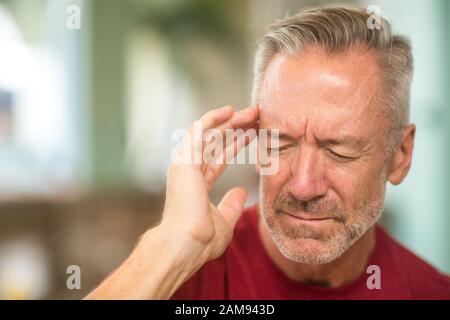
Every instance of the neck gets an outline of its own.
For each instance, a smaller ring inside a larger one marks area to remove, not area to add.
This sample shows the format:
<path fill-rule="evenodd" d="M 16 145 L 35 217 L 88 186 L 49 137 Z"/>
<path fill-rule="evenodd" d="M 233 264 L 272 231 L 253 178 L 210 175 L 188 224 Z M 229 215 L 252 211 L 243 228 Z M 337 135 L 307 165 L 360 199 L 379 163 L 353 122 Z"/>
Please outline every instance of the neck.
<path fill-rule="evenodd" d="M 373 226 L 342 255 L 329 263 L 315 265 L 298 263 L 283 256 L 273 241 L 267 226 L 260 216 L 259 223 L 259 231 L 262 242 L 265 249 L 271 259 L 280 270 L 290 279 L 299 282 L 336 288 L 355 280 L 364 272 L 371 254 L 375 246 L 375 231 Z"/>

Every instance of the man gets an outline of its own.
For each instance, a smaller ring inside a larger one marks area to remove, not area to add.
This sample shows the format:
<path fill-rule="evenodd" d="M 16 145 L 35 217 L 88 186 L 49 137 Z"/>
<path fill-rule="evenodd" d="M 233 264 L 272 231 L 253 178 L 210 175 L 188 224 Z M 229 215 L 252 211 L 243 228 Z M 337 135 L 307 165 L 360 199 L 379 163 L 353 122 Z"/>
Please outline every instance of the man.
<path fill-rule="evenodd" d="M 241 188 L 234 188 L 227 193 L 217 207 L 209 201 L 208 192 L 227 165 L 192 161 L 192 155 L 201 152 L 192 137 L 186 138 L 176 160 L 168 170 L 166 203 L 161 223 L 145 233 L 129 258 L 87 298 L 255 299 L 450 299 L 450 278 L 439 272 L 395 241 L 376 223 L 382 213 L 386 183 L 400 184 L 410 169 L 416 127 L 409 123 L 409 101 L 413 64 L 410 45 L 406 39 L 392 35 L 389 24 L 383 20 L 380 28 L 368 28 L 369 15 L 362 10 L 337 7 L 308 9 L 272 25 L 269 32 L 260 42 L 256 57 L 253 98 L 255 107 L 237 111 L 227 107 L 210 111 L 200 119 L 201 129 L 247 129 L 257 126 L 261 129 L 279 130 L 279 145 L 268 145 L 268 151 L 278 155 L 279 166 L 275 174 L 260 175 L 260 204 L 242 212 L 247 192 Z M 237 152 L 239 148 L 233 143 L 224 146 L 225 151 Z"/>

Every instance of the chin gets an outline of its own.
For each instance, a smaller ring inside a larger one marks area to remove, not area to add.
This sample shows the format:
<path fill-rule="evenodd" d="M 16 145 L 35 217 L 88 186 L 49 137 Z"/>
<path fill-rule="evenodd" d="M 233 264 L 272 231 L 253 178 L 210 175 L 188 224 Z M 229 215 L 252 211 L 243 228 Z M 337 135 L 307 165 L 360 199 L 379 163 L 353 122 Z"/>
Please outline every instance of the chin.
<path fill-rule="evenodd" d="M 349 247 L 341 245 L 331 240 L 325 242 L 314 239 L 281 239 L 278 237 L 273 235 L 273 240 L 284 257 L 295 262 L 303 264 L 326 264 L 332 262 L 343 254 Z"/>

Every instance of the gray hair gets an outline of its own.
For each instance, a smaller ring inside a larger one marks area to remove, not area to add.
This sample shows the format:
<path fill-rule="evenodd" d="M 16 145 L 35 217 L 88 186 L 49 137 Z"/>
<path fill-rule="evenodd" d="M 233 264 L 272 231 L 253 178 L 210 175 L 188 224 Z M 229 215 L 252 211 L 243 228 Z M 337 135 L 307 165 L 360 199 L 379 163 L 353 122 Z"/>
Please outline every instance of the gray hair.
<path fill-rule="evenodd" d="M 354 7 L 333 6 L 307 9 L 287 18 L 277 21 L 269 27 L 269 31 L 259 42 L 255 57 L 254 76 L 252 99 L 254 105 L 258 104 L 260 90 L 266 69 L 274 56 L 279 53 L 291 56 L 298 55 L 304 48 L 315 46 L 322 48 L 329 54 L 343 52 L 355 46 L 362 46 L 375 54 L 383 76 L 383 95 L 381 102 L 386 108 L 382 110 L 391 118 L 391 141 L 388 153 L 393 152 L 405 127 L 409 121 L 410 88 L 412 79 L 413 67 L 413 60 L 410 43 L 407 38 L 392 34 L 390 23 L 384 19 L 380 17 L 380 28 L 369 28 L 367 24 L 372 15 L 359 8 Z"/>

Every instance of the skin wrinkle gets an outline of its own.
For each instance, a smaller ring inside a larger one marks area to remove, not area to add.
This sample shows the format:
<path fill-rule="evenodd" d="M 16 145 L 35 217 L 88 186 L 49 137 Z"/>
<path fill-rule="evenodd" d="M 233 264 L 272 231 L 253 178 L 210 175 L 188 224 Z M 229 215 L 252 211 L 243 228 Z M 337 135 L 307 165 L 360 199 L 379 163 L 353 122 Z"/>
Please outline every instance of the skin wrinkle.
<path fill-rule="evenodd" d="M 358 71 L 359 74 L 364 76 L 355 83 L 359 86 L 351 90 L 349 81 L 346 79 L 325 71 L 318 72 L 312 76 L 324 81 L 330 85 L 342 88 L 343 87 L 347 105 L 357 105 L 356 101 L 366 100 L 368 105 L 376 106 L 376 98 L 378 95 L 378 90 L 374 90 L 365 98 L 362 96 L 367 95 L 367 91 L 362 90 L 365 83 L 374 86 L 378 85 L 378 80 L 374 81 L 374 76 L 378 75 L 376 60 L 374 59 L 375 63 L 367 70 Z M 285 55 L 277 54 L 269 65 L 263 84 L 263 92 L 270 92 L 276 96 L 281 96 L 282 93 L 278 86 L 280 82 L 279 80 L 283 72 L 302 72 L 304 68 L 292 68 L 290 64 L 288 67 L 282 68 Z M 322 111 L 321 118 L 329 118 L 330 121 L 335 121 L 346 116 L 345 111 L 341 108 L 342 112 L 330 113 L 326 111 L 335 105 L 321 99 L 319 104 Z M 353 108 L 346 112 L 353 114 L 352 118 L 346 119 L 346 123 L 340 126 L 343 132 L 348 131 L 348 127 L 353 125 L 358 122 L 358 119 L 364 111 L 364 109 Z M 312 64 L 308 56 L 316 56 L 323 53 L 323 49 L 313 48 L 305 50 L 302 56 L 306 57 L 304 65 Z M 357 59 L 353 56 L 357 55 L 359 59 L 374 58 L 373 54 L 369 53 L 365 50 L 360 48 L 356 48 L 351 59 Z M 276 105 L 269 106 L 261 104 L 260 107 L 265 110 L 268 115 L 272 117 L 276 117 L 277 109 Z M 289 126 L 289 119 L 283 118 L 276 127 L 283 128 L 288 128 L 291 133 Z M 372 114 L 374 118 L 383 117 L 387 115 L 383 112 L 379 112 L 375 106 Z M 306 127 L 306 123 L 302 123 L 301 120 L 296 125 L 300 128 Z M 338 55 L 334 55 L 332 59 L 339 59 L 343 54 Z M 381 130 L 376 133 L 378 135 L 386 134 Z M 309 133 L 304 129 L 298 129 L 306 134 Z M 296 88 L 288 88 L 285 90 L 296 90 Z M 323 59 L 315 63 L 318 64 L 324 61 Z M 352 60 L 352 65 L 356 62 Z M 309 141 L 313 141 L 310 136 Z M 302 136 L 296 136 L 298 139 Z M 321 138 L 316 136 L 317 140 Z M 343 66 L 339 68 L 345 69 Z M 316 88 L 311 89 L 316 91 Z"/>
<path fill-rule="evenodd" d="M 337 287 L 354 279 L 363 272 L 375 244 L 374 226 L 382 211 L 387 180 L 395 185 L 401 183 L 409 170 L 414 142 L 415 126 L 407 123 L 410 84 L 412 75 L 413 60 L 408 39 L 391 34 L 389 23 L 385 22 L 382 33 L 367 32 L 365 14 L 348 9 L 313 9 L 271 25 L 272 32 L 263 38 L 256 55 L 255 66 L 255 79 L 251 98 L 260 109 L 259 128 L 280 129 L 280 137 L 287 136 L 281 142 L 278 173 L 260 177 L 259 229 L 263 244 L 275 264 L 291 279 L 302 282 L 325 283 L 329 286 Z M 358 148 L 334 144 L 329 141 L 341 140 L 345 137 L 361 141 Z M 388 41 L 394 49 L 392 55 L 398 63 L 386 66 L 385 48 Z M 352 21 L 338 21 L 332 18 L 336 12 Z M 320 221 L 307 221 L 315 217 L 328 216 L 337 218 Z M 286 209 L 297 218 L 284 213 Z M 336 157 L 345 154 L 353 157 Z M 303 21 L 312 21 L 306 26 Z M 331 38 L 335 43 L 326 42 Z"/>
<path fill-rule="evenodd" d="M 373 75 L 377 76 L 378 72 L 375 64 L 368 69 L 358 73 L 363 76 L 357 83 L 359 85 L 350 91 L 348 80 L 339 77 L 329 72 L 323 71 L 318 74 L 314 74 L 314 77 L 324 80 L 329 84 L 333 84 L 337 87 L 341 87 L 345 93 L 341 94 L 346 97 L 346 105 L 355 105 L 355 101 L 364 99 L 369 104 L 373 106 L 378 93 L 375 89 L 370 95 L 363 98 L 360 96 L 368 93 L 361 89 L 365 83 L 376 87 L 377 83 L 373 83 Z M 284 72 L 300 73 L 306 68 L 294 68 L 290 65 L 283 70 L 283 62 L 286 57 L 278 53 L 269 65 L 264 77 L 261 95 L 262 102 L 267 91 L 276 96 L 282 95 L 280 88 L 278 87 L 280 78 Z M 312 65 L 308 56 L 316 56 L 319 54 L 323 54 L 323 50 L 315 48 L 305 50 L 302 54 L 302 57 L 306 57 L 304 65 Z M 260 107 L 264 109 L 269 116 L 275 116 L 277 112 L 277 106 L 268 106 L 260 103 Z M 360 55 L 358 59 L 363 59 L 367 56 L 371 56 L 370 53 L 365 52 L 358 48 L 354 54 L 356 56 Z M 323 112 L 322 116 L 331 118 L 330 120 L 336 120 L 344 115 L 338 113 L 332 118 L 333 114 Z M 322 110 L 326 110 L 333 105 L 321 98 L 320 105 Z M 365 110 L 354 108 L 351 110 L 354 119 L 361 115 L 361 113 Z M 279 129 L 288 126 L 287 119 L 283 119 L 279 124 Z M 286 87 L 285 90 L 297 90 L 297 88 Z M 339 60 L 340 55 L 332 57 Z M 309 93 L 302 88 L 306 95 Z M 314 64 L 319 64 L 324 60 L 320 61 Z M 357 61 L 352 61 L 352 63 L 357 64 Z M 345 67 L 339 67 L 341 70 Z M 349 121 L 349 125 L 353 122 Z M 374 112 L 375 116 L 378 113 Z"/>
<path fill-rule="evenodd" d="M 386 180 L 385 137 L 382 133 L 388 130 L 385 117 L 376 102 L 380 83 L 378 66 L 374 54 L 356 49 L 337 55 L 331 55 L 312 49 L 295 56 L 276 55 L 268 66 L 261 91 L 260 108 L 260 128 L 279 128 L 281 134 L 289 134 L 291 142 L 281 141 L 281 145 L 289 143 L 293 145 L 280 154 L 280 170 L 275 176 L 261 177 L 260 189 L 261 199 L 260 205 L 265 227 L 262 232 L 267 232 L 285 258 L 301 264 L 327 264 L 341 256 L 376 223 L 382 213 Z M 360 148 L 339 146 L 341 151 L 345 149 L 356 158 L 347 162 L 337 162 L 325 153 L 327 146 L 320 145 L 319 141 L 341 139 L 346 136 L 353 137 L 364 142 Z M 333 218 L 318 224 L 306 224 L 289 217 L 285 214 L 305 214 L 319 218 Z"/>

